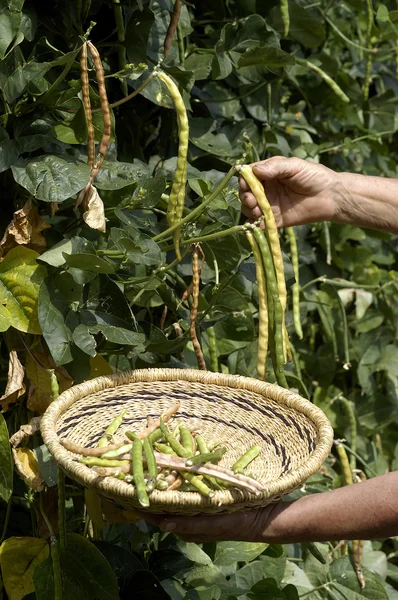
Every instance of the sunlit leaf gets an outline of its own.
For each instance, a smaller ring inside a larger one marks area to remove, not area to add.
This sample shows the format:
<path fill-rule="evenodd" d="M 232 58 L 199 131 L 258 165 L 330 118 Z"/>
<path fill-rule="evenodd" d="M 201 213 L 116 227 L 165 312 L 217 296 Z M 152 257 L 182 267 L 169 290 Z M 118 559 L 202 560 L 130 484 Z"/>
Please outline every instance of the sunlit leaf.
<path fill-rule="evenodd" d="M 4 586 L 10 600 L 21 600 L 28 594 L 34 591 L 33 575 L 37 566 L 45 560 L 49 553 L 49 547 L 47 542 L 43 539 L 28 537 L 11 537 L 3 542 L 0 548 L 0 562 Z"/>
<path fill-rule="evenodd" d="M 37 307 L 39 287 L 45 276 L 46 272 L 44 267 L 37 264 L 36 259 L 39 255 L 32 250 L 19 246 L 9 251 L 5 258 L 0 264 L 0 290 L 1 302 L 6 308 L 11 318 L 10 325 L 21 331 L 29 333 L 41 333 L 41 331 L 38 319 Z"/>

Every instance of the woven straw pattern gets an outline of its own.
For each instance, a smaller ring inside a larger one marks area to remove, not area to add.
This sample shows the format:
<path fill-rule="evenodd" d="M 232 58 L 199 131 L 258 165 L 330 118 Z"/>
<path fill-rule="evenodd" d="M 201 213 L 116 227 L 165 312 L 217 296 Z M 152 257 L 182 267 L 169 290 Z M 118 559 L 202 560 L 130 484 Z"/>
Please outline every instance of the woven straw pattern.
<path fill-rule="evenodd" d="M 244 377 L 184 369 L 151 369 L 139 370 L 100 377 L 76 386 L 66 391 L 47 409 L 41 424 L 43 439 L 58 463 L 68 475 L 86 487 L 95 487 L 101 495 L 126 508 L 139 508 L 133 486 L 114 478 L 100 478 L 86 466 L 76 461 L 76 456 L 65 449 L 58 440 L 66 438 L 80 445 L 95 447 L 104 430 L 122 410 L 127 409 L 122 425 L 114 437 L 115 442 L 125 440 L 124 431 L 145 429 L 147 414 L 155 418 L 179 400 L 182 406 L 173 420 L 173 427 L 179 423 L 199 426 L 207 442 L 221 441 L 228 449 L 220 464 L 228 468 L 251 446 L 257 444 L 264 448 L 248 470 L 264 487 L 264 491 L 259 497 L 240 490 L 217 491 L 213 498 L 206 498 L 195 492 L 155 491 L 151 494 L 151 511 L 187 514 L 228 512 L 267 505 L 300 486 L 307 478 L 318 470 L 330 451 L 333 439 L 333 431 L 328 420 L 322 411 L 296 394 L 274 385 Z"/>

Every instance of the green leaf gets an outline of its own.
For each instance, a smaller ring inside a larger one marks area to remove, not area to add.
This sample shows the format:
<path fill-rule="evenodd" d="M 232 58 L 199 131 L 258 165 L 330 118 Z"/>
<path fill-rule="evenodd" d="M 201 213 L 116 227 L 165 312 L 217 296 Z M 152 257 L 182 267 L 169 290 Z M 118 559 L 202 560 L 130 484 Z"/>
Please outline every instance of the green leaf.
<path fill-rule="evenodd" d="M 160 549 L 150 554 L 149 565 L 150 571 L 153 572 L 160 581 L 173 577 L 180 578 L 190 569 L 193 564 L 194 563 L 183 554 L 176 550 L 168 548 L 164 549 Z"/>
<path fill-rule="evenodd" d="M 9 440 L 9 435 L 7 425 L 2 414 L 0 414 L 0 496 L 6 503 L 11 496 L 13 488 L 13 465 Z"/>
<path fill-rule="evenodd" d="M 240 67 L 244 67 L 256 65 L 261 65 L 270 69 L 281 68 L 287 65 L 295 64 L 295 60 L 293 56 L 274 46 L 263 46 L 257 48 L 249 49 L 243 54 L 239 60 L 238 65 Z"/>
<path fill-rule="evenodd" d="M 5 307 L 10 316 L 10 320 L 9 325 L 23 332 L 30 333 L 40 334 L 41 330 L 38 317 L 38 298 L 39 288 L 46 274 L 46 269 L 42 266 L 37 264 L 36 259 L 39 255 L 34 251 L 21 246 L 17 246 L 8 252 L 5 258 L 0 264 L 0 296 L 3 307 Z M 3 317 L 6 315 L 3 310 Z"/>
<path fill-rule="evenodd" d="M 8 134 L 4 128 L 0 126 L 0 173 L 10 168 L 14 162 L 18 159 L 19 153 L 18 146 L 15 140 L 10 140 Z"/>
<path fill-rule="evenodd" d="M 78 254 L 65 255 L 65 261 L 69 267 L 77 268 L 85 271 L 89 271 L 95 273 L 111 274 L 115 271 L 114 267 L 106 260 L 93 254 L 84 253 Z"/>
<path fill-rule="evenodd" d="M 107 190 L 118 190 L 139 181 L 148 175 L 148 166 L 136 158 L 130 163 L 114 161 L 104 161 L 100 171 L 95 180 L 95 185 L 98 189 Z"/>
<path fill-rule="evenodd" d="M 197 564 L 204 565 L 211 565 L 212 561 L 209 555 L 200 548 L 200 546 L 194 543 L 186 542 L 180 539 L 177 539 L 176 542 L 179 551 L 191 561 Z"/>
<path fill-rule="evenodd" d="M 62 600 L 119 600 L 119 594 L 117 580 L 111 567 L 101 552 L 89 541 L 80 534 L 68 533 L 66 549 L 60 553 L 60 559 L 62 582 Z M 34 576 L 35 589 L 37 600 L 54 600 L 54 584 L 51 560 L 47 560 L 35 569 Z"/>
<path fill-rule="evenodd" d="M 310 48 L 316 48 L 321 45 L 325 37 L 325 30 L 318 16 L 316 18 L 307 10 L 295 2 L 289 2 L 289 9 L 290 21 L 289 36 L 304 46 Z M 272 19 L 270 23 L 273 27 L 279 31 L 283 31 L 283 24 L 279 5 L 271 10 Z"/>
<path fill-rule="evenodd" d="M 128 586 L 124 590 L 125 597 L 138 600 L 141 598 L 147 600 L 170 600 L 169 595 L 164 590 L 158 578 L 154 574 L 147 570 L 136 570 L 133 574 Z"/>
<path fill-rule="evenodd" d="M 349 557 L 343 557 L 333 561 L 330 567 L 330 577 L 337 582 L 332 585 L 341 595 L 348 600 L 360 600 L 364 599 L 371 600 L 388 600 L 388 597 L 380 579 L 365 568 L 363 570 L 366 584 L 364 589 L 360 588 L 357 576 L 353 568 Z"/>
<path fill-rule="evenodd" d="M 129 329 L 129 324 L 123 320 L 105 313 L 93 311 L 81 311 L 80 315 L 83 323 L 88 326 L 89 330 L 92 334 L 96 334 L 102 332 L 105 338 L 109 341 L 118 344 L 137 345 L 141 345 L 145 343 L 145 335 Z"/>
<path fill-rule="evenodd" d="M 20 11 L 11 11 L 3 1 L 0 10 L 0 59 L 4 58 L 6 52 L 9 46 L 12 42 L 19 29 L 21 21 L 21 15 Z"/>
<path fill-rule="evenodd" d="M 58 479 L 58 466 L 53 457 L 50 453 L 46 445 L 44 444 L 32 450 L 34 453 L 38 462 L 40 475 L 44 480 L 48 487 L 53 487 L 57 485 Z"/>
<path fill-rule="evenodd" d="M 94 336 L 90 332 L 88 326 L 84 324 L 79 324 L 73 331 L 72 337 L 74 342 L 82 351 L 91 356 L 94 357 L 96 356 L 96 342 Z"/>
<path fill-rule="evenodd" d="M 219 542 L 216 548 L 216 552 L 213 561 L 216 566 L 228 566 L 236 562 L 250 562 L 256 558 L 265 551 L 269 544 L 261 543 L 237 542 Z"/>
<path fill-rule="evenodd" d="M 72 334 L 65 322 L 66 315 L 69 310 L 62 295 L 55 289 L 50 280 L 46 280 L 41 284 L 39 295 L 39 307 L 38 309 L 39 319 L 44 338 L 50 350 L 52 356 L 56 365 L 61 365 L 70 362 L 72 359 L 70 344 L 72 338 Z"/>
<path fill-rule="evenodd" d="M 143 569 L 143 564 L 136 556 L 124 548 L 109 542 L 103 541 L 94 541 L 93 543 L 103 555 L 110 565 L 118 581 L 119 587 L 123 590 L 126 588 L 131 580 L 132 576 L 135 572 Z"/>
<path fill-rule="evenodd" d="M 95 250 L 93 244 L 89 241 L 82 237 L 74 237 L 70 239 L 65 238 L 40 255 L 38 259 L 40 261 L 55 267 L 59 267 L 65 264 L 67 256 L 76 253 L 80 253 L 95 254 Z"/>
<path fill-rule="evenodd" d="M 72 159 L 51 155 L 45 155 L 33 159 L 19 160 L 17 165 L 12 167 L 13 174 L 16 181 L 38 199 L 48 202 L 61 202 L 80 192 L 88 182 L 90 174 L 90 170 L 87 165 Z"/>
<path fill-rule="evenodd" d="M 43 77 L 50 68 L 50 64 L 44 62 L 40 63 L 35 61 L 31 61 L 24 64 L 18 65 L 14 72 L 8 75 L 6 82 L 2 87 L 2 91 L 7 102 L 11 104 L 21 96 L 31 82 L 37 84 Z"/>
<path fill-rule="evenodd" d="M 0 332 L 3 332 L 9 329 L 11 321 L 11 316 L 9 312 L 6 307 L 1 304 L 0 305 Z"/>

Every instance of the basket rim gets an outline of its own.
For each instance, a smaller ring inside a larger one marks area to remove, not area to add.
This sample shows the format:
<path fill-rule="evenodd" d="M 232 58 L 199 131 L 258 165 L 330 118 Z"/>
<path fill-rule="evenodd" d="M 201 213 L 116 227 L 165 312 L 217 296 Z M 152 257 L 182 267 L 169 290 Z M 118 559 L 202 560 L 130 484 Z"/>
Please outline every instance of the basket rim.
<path fill-rule="evenodd" d="M 174 507 L 178 513 L 178 506 L 183 507 L 188 504 L 200 511 L 200 506 L 215 507 L 237 504 L 242 504 L 242 493 L 246 507 L 258 507 L 268 499 L 282 495 L 289 490 L 296 488 L 319 469 L 328 455 L 333 443 L 333 429 L 329 420 L 321 409 L 296 393 L 276 385 L 249 377 L 190 369 L 154 368 L 125 371 L 97 377 L 75 385 L 65 391 L 49 405 L 41 420 L 41 430 L 43 441 L 60 467 L 83 485 L 95 488 L 99 491 L 112 496 L 115 501 L 136 501 L 135 488 L 123 481 L 117 480 L 117 494 L 115 490 L 115 485 L 93 473 L 89 467 L 71 458 L 71 453 L 62 446 L 56 431 L 58 418 L 77 401 L 91 394 L 122 385 L 145 382 L 176 381 L 183 381 L 217 385 L 237 389 L 247 390 L 258 393 L 305 415 L 314 423 L 318 432 L 318 440 L 314 450 L 305 462 L 297 468 L 264 485 L 264 490 L 259 497 L 246 492 L 240 491 L 238 495 L 230 491 L 216 491 L 213 498 L 204 498 L 197 492 L 152 492 L 153 502 L 148 510 Z"/>

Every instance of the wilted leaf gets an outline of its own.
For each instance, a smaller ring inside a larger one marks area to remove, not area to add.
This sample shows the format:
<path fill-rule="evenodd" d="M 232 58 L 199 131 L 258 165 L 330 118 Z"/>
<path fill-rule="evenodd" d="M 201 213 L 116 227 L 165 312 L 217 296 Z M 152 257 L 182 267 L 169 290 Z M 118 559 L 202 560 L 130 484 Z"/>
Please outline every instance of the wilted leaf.
<path fill-rule="evenodd" d="M 44 480 L 41 476 L 37 459 L 33 451 L 28 448 L 13 448 L 12 452 L 13 454 L 15 466 L 18 472 L 28 487 L 38 492 L 44 489 Z"/>
<path fill-rule="evenodd" d="M 56 367 L 51 357 L 43 353 L 35 352 L 33 357 L 29 352 L 26 362 L 26 373 L 30 383 L 28 394 L 27 407 L 34 412 L 44 413 L 47 408 L 54 398 L 52 388 L 52 376 L 50 370 L 54 370 L 59 386 L 59 394 L 70 387 L 74 382 L 63 367 Z"/>
<path fill-rule="evenodd" d="M 33 417 L 28 424 L 22 425 L 18 431 L 10 438 L 10 442 L 14 448 L 17 446 L 28 437 L 40 430 L 41 417 Z"/>
<path fill-rule="evenodd" d="M 49 554 L 49 548 L 47 542 L 43 539 L 28 537 L 11 537 L 3 542 L 0 548 L 0 562 L 3 580 L 5 589 L 10 600 L 21 600 L 26 595 L 34 591 L 33 576 L 35 569 Z"/>
<path fill-rule="evenodd" d="M 93 228 L 105 233 L 106 229 L 106 222 L 103 202 L 97 190 L 94 186 L 91 186 L 87 193 L 87 197 L 83 200 L 83 207 L 85 211 L 83 214 L 83 219 L 89 227 Z"/>
<path fill-rule="evenodd" d="M 46 246 L 46 241 L 41 232 L 51 226 L 39 215 L 37 206 L 33 205 L 32 201 L 30 198 L 26 203 L 23 208 L 15 212 L 13 219 L 8 226 L 0 243 L 2 254 L 6 254 L 10 249 L 18 245 L 24 245 L 40 253 Z"/>
<path fill-rule="evenodd" d="M 96 528 L 101 529 L 106 526 L 106 521 L 104 520 L 102 507 L 101 502 L 101 498 L 96 491 L 92 488 L 84 489 L 84 496 L 87 512 L 89 517 L 93 523 Z"/>
<path fill-rule="evenodd" d="M 373 301 L 373 293 L 363 290 L 358 289 L 355 291 L 356 295 L 356 317 L 358 321 L 364 316 L 367 309 L 369 308 Z"/>
<path fill-rule="evenodd" d="M 10 250 L 0 265 L 0 301 L 7 309 L 11 317 L 9 325 L 23 332 L 30 333 L 40 334 L 41 330 L 38 319 L 38 315 L 37 306 L 39 287 L 45 276 L 47 270 L 41 265 L 37 264 L 36 259 L 39 255 L 35 251 L 19 246 Z"/>
<path fill-rule="evenodd" d="M 9 354 L 8 376 L 6 388 L 4 393 L 0 400 L 3 410 L 7 410 L 11 403 L 15 403 L 20 396 L 24 394 L 26 389 L 24 383 L 24 369 L 20 362 L 16 350 L 11 350 Z"/>
<path fill-rule="evenodd" d="M 0 412 L 0 497 L 7 503 L 13 491 L 13 468 L 8 430 L 6 422 L 2 414 Z"/>

